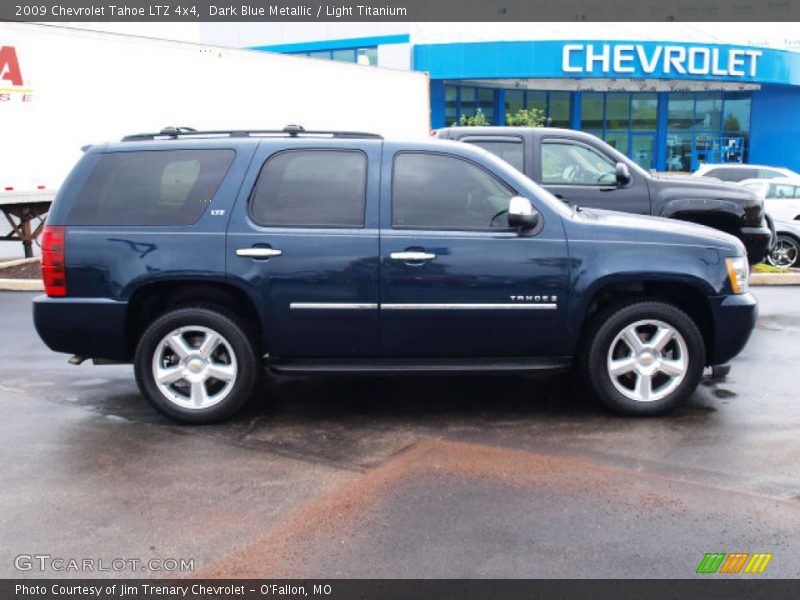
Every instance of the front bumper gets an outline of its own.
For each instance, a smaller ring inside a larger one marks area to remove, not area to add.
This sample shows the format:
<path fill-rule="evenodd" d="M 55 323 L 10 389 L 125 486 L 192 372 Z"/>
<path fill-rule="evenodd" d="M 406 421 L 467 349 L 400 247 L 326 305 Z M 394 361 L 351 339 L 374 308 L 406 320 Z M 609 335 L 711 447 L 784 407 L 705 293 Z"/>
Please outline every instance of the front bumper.
<path fill-rule="evenodd" d="M 127 339 L 125 326 L 128 303 L 104 298 L 57 298 L 40 295 L 33 300 L 33 320 L 37 332 L 46 345 L 53 351 L 79 355 L 88 358 L 102 358 L 120 361 L 127 361 L 131 359 L 130 345 Z"/>
<path fill-rule="evenodd" d="M 758 264 L 764 260 L 771 248 L 774 234 L 766 221 L 761 226 L 755 227 L 742 227 L 741 232 L 741 239 L 744 244 L 747 251 L 748 261 L 751 265 Z"/>
<path fill-rule="evenodd" d="M 742 294 L 716 297 L 712 299 L 712 313 L 714 317 L 714 338 L 712 347 L 708 349 L 707 358 L 707 365 L 718 365 L 726 363 L 739 354 L 746 344 L 755 326 L 758 313 L 757 302 L 754 296 L 750 292 Z"/>

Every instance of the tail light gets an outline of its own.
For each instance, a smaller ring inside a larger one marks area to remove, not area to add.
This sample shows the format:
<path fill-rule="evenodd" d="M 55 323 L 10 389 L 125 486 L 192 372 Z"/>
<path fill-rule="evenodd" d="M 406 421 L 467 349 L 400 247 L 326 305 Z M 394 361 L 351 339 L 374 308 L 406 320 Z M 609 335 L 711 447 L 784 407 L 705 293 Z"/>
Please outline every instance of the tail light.
<path fill-rule="evenodd" d="M 41 267 L 45 291 L 48 296 L 66 296 L 65 245 L 65 227 L 47 225 L 44 229 L 42 237 L 42 254 Z"/>

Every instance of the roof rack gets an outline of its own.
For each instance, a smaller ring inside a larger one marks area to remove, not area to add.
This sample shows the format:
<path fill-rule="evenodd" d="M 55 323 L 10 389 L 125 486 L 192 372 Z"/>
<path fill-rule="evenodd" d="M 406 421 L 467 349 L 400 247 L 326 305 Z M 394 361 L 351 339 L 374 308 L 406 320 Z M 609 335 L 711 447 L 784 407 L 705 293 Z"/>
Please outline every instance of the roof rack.
<path fill-rule="evenodd" d="M 281 130 L 219 130 L 199 131 L 189 127 L 166 127 L 156 133 L 150 133 L 134 134 L 126 136 L 122 139 L 123 142 L 174 139 L 182 139 L 196 137 L 201 138 L 206 137 L 210 138 L 223 137 L 239 138 L 254 137 L 322 137 L 356 139 L 360 138 L 375 139 L 383 139 L 381 135 L 372 133 L 349 131 L 308 131 L 299 125 L 289 124 Z"/>

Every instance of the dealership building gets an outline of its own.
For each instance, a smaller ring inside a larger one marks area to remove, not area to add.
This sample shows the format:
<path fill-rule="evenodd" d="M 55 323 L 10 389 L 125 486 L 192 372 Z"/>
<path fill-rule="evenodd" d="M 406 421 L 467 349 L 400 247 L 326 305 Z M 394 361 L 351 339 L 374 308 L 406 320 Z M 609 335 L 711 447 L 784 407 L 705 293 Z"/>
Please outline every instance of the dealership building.
<path fill-rule="evenodd" d="M 491 124 L 505 124 L 506 116 L 523 108 L 539 109 L 548 126 L 581 129 L 601 137 L 646 168 L 661 171 L 694 171 L 701 163 L 746 162 L 800 168 L 800 42 L 788 24 L 592 23 L 250 23 L 202 25 L 200 31 L 201 42 L 426 72 L 430 75 L 431 128 L 457 124 L 462 117 L 482 112 Z"/>

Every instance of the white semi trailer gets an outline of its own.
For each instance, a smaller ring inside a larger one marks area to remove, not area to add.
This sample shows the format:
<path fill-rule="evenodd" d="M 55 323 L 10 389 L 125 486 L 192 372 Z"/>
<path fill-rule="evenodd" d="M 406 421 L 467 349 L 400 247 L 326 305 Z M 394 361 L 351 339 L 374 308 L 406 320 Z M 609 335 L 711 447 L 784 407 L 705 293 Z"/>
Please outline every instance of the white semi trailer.
<path fill-rule="evenodd" d="M 389 137 L 428 137 L 430 120 L 429 85 L 427 74 L 352 64 L 47 25 L 0 23 L 0 209 L 12 223 L 0 235 L 0 239 L 22 240 L 29 256 L 38 225 L 64 177 L 79 157 L 83 145 L 118 140 L 126 134 L 157 131 L 166 126 L 186 126 L 204 130 L 227 129 L 280 129 L 289 124 L 299 124 L 307 129 L 369 131 Z"/>

